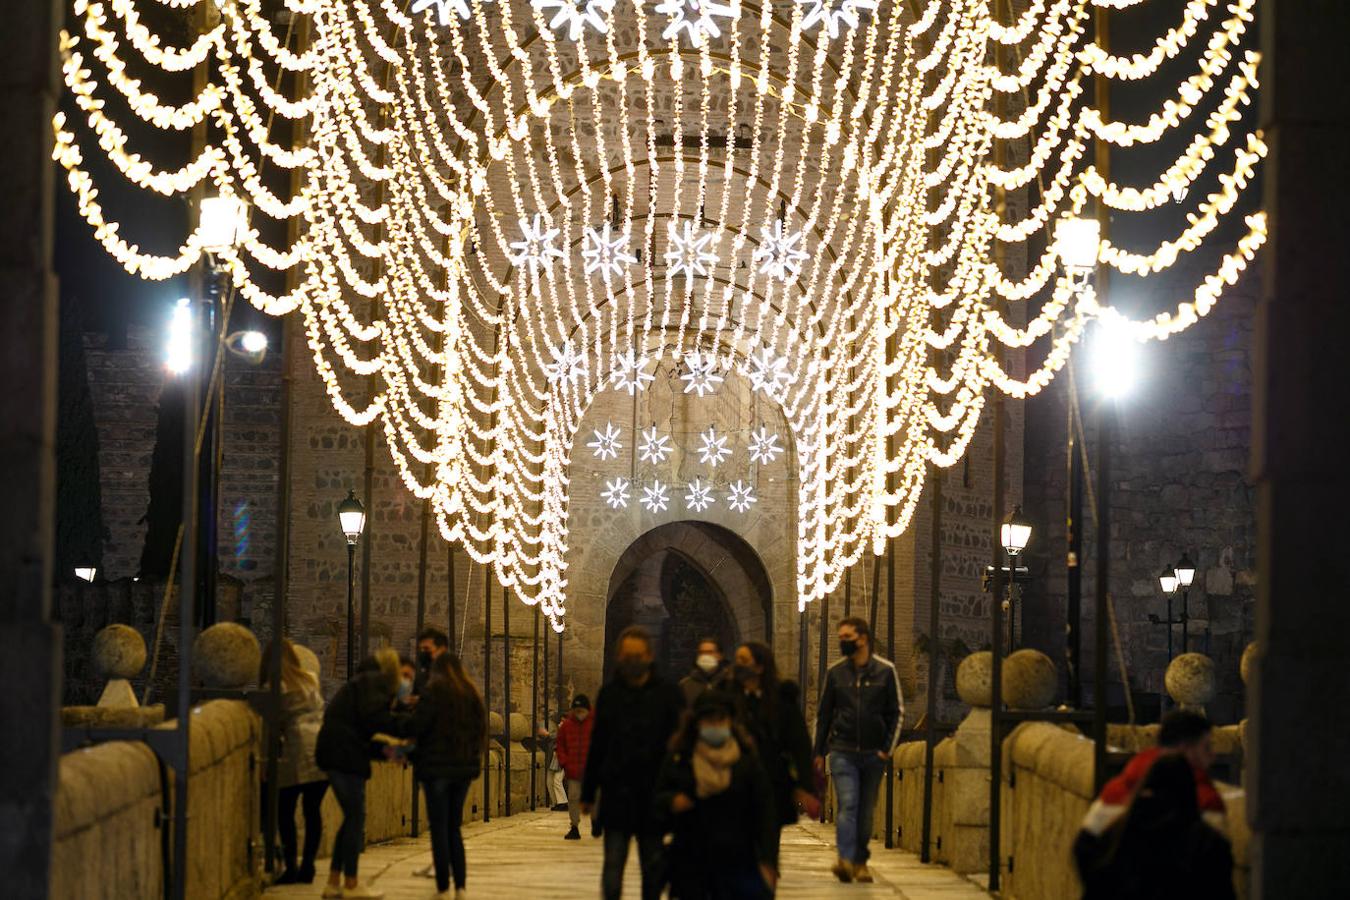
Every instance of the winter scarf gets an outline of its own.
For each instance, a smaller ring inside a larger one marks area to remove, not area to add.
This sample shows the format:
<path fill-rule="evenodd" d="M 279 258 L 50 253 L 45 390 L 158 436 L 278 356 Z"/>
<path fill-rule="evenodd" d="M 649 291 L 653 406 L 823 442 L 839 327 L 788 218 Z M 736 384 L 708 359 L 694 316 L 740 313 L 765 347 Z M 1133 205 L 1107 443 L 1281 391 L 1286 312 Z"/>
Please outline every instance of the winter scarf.
<path fill-rule="evenodd" d="M 711 797 L 726 791 L 731 785 L 733 767 L 741 757 L 741 750 L 737 741 L 733 736 L 722 747 L 713 747 L 700 740 L 696 742 L 692 758 L 692 769 L 696 784 L 696 794 L 699 799 Z"/>

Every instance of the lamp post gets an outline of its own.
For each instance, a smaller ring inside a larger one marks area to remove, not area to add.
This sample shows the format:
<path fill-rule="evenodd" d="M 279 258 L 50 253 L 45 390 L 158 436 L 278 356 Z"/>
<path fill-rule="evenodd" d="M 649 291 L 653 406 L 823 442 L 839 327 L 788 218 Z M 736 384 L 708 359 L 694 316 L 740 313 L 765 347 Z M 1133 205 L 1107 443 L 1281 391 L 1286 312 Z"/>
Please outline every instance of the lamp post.
<path fill-rule="evenodd" d="M 1167 629 L 1167 646 L 1169 664 L 1173 657 L 1173 639 L 1172 630 L 1178 620 L 1173 619 L 1172 603 L 1178 587 L 1178 579 L 1175 567 L 1171 565 L 1165 565 L 1158 577 L 1160 589 L 1166 598 L 1166 619 L 1162 620 L 1152 614 L 1148 617 L 1153 624 L 1164 624 Z"/>
<path fill-rule="evenodd" d="M 354 648 L 355 644 L 354 623 L 354 563 L 355 549 L 364 528 L 365 514 L 363 506 L 355 496 L 354 490 L 349 490 L 348 496 L 338 506 L 337 510 L 341 528 L 346 538 L 348 559 L 347 584 L 347 608 L 346 677 L 351 678 L 354 672 Z"/>
<path fill-rule="evenodd" d="M 1009 617 L 1010 650 L 1016 650 L 1017 620 L 1017 610 L 1015 600 L 1016 585 L 1019 579 L 1017 561 L 1028 545 L 1034 525 L 1023 513 L 1020 505 L 1015 505 L 1014 509 L 1001 526 L 1000 533 L 1000 542 L 1008 557 L 1009 563 L 1008 594 L 1007 606 Z"/>
<path fill-rule="evenodd" d="M 1182 556 L 1176 565 L 1175 572 L 1176 583 L 1182 594 L 1182 608 L 1180 616 L 1180 623 L 1182 627 L 1182 653 L 1189 653 L 1189 590 L 1194 578 L 1196 570 L 1195 564 L 1184 551 Z"/>

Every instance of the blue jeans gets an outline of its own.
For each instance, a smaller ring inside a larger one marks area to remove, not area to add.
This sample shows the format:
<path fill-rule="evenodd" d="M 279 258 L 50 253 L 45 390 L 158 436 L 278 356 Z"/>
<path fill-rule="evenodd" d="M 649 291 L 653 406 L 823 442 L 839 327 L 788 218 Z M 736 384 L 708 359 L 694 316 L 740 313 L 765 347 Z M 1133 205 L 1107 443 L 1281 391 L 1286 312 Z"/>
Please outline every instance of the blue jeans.
<path fill-rule="evenodd" d="M 868 844 L 872 833 L 874 812 L 879 788 L 887 763 L 874 752 L 865 753 L 832 751 L 829 755 L 829 767 L 836 795 L 836 839 L 839 858 L 858 864 L 866 863 L 869 857 Z"/>
<path fill-rule="evenodd" d="M 464 889 L 466 882 L 466 865 L 465 850 L 461 830 L 463 809 L 470 785 L 470 781 L 438 778 L 421 781 L 427 804 L 435 876 L 438 892 L 449 890 L 452 870 L 455 889 Z"/>
<path fill-rule="evenodd" d="M 336 836 L 332 852 L 331 871 L 340 872 L 348 878 L 354 879 L 357 875 L 359 859 L 364 843 L 365 795 L 366 778 L 361 775 L 331 770 L 327 772 L 329 783 L 342 811 L 343 819 Z"/>

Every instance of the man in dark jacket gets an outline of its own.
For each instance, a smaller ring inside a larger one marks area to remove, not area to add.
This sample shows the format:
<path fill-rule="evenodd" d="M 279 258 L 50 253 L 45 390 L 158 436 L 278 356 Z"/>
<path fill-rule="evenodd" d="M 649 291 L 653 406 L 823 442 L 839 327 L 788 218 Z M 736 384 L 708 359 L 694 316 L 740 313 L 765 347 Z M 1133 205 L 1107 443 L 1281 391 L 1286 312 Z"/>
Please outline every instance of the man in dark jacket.
<path fill-rule="evenodd" d="M 617 900 L 622 894 L 622 880 L 631 838 L 637 838 L 644 900 L 658 900 L 664 879 L 660 826 L 652 821 L 652 801 L 655 782 L 669 742 L 685 706 L 679 689 L 652 671 L 653 644 L 648 631 L 636 626 L 623 630 L 616 645 L 617 676 L 602 688 L 596 702 L 595 722 L 585 766 L 581 797 L 582 812 L 592 814 L 599 794 L 598 818 L 604 834 L 603 898 Z"/>
<path fill-rule="evenodd" d="M 840 652 L 844 658 L 830 668 L 819 703 L 814 746 L 816 768 L 823 768 L 827 751 L 836 798 L 836 839 L 839 858 L 832 870 L 841 881 L 869 882 L 873 880 L 866 864 L 878 789 L 892 751 L 898 739 L 903 715 L 903 703 L 897 674 L 892 663 L 872 653 L 870 627 L 866 620 L 852 616 L 839 621 L 838 632 Z"/>
<path fill-rule="evenodd" d="M 690 673 L 680 680 L 679 685 L 687 706 L 691 707 L 696 699 L 706 691 L 713 690 L 731 691 L 733 687 L 730 681 L 730 667 L 725 659 L 718 639 L 714 637 L 705 637 L 699 640 L 694 666 Z"/>

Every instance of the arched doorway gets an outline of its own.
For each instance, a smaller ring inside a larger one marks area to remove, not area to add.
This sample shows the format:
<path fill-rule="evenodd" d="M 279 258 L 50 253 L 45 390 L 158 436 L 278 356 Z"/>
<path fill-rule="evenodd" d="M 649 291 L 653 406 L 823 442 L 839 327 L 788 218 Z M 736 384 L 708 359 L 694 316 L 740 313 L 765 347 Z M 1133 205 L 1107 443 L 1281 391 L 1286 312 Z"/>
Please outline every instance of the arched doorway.
<path fill-rule="evenodd" d="M 610 578 L 605 623 L 605 648 L 610 648 L 620 632 L 633 623 L 646 627 L 655 637 L 657 665 L 671 678 L 681 677 L 692 664 L 699 639 L 715 635 L 728 653 L 739 641 L 772 639 L 772 591 L 768 575 L 757 554 L 745 541 L 726 528 L 706 522 L 686 521 L 666 524 L 644 534 L 623 553 Z M 612 658 L 607 651 L 604 664 L 605 678 L 609 677 Z"/>

